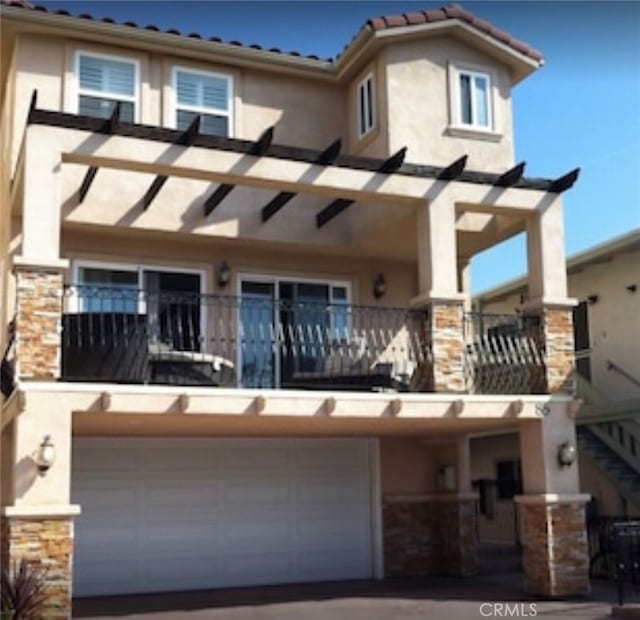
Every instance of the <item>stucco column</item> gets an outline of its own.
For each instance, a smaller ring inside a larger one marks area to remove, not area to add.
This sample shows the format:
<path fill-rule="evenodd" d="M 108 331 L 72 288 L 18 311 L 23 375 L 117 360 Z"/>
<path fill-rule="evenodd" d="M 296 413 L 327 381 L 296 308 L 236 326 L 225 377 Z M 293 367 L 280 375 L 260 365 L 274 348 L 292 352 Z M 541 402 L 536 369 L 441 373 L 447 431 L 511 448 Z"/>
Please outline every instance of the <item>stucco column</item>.
<path fill-rule="evenodd" d="M 49 380 L 58 378 L 60 369 L 60 327 L 61 323 L 63 274 L 69 263 L 60 258 L 61 182 L 61 155 L 60 148 L 47 132 L 47 127 L 31 125 L 26 128 L 22 169 L 24 191 L 22 198 L 22 237 L 20 255 L 14 258 L 13 268 L 16 281 L 15 317 L 16 321 L 16 375 L 21 379 Z"/>
<path fill-rule="evenodd" d="M 576 302 L 568 298 L 562 203 L 559 195 L 549 203 L 540 208 L 529 220 L 527 227 L 528 293 L 529 298 L 522 308 L 524 314 L 536 318 L 538 325 L 537 335 L 541 348 L 544 352 L 545 374 L 542 380 L 542 385 L 534 386 L 534 391 L 550 393 L 560 392 L 573 394 L 575 389 L 575 364 L 572 309 Z"/>
<path fill-rule="evenodd" d="M 425 382 L 427 389 L 437 392 L 459 393 L 465 391 L 464 370 L 464 345 L 463 324 L 465 303 L 468 303 L 468 296 L 458 291 L 458 269 L 455 222 L 455 204 L 447 187 L 438 189 L 426 204 L 421 207 L 418 214 L 418 267 L 419 295 L 411 301 L 415 307 L 423 307 L 428 314 L 431 363 L 426 373 Z"/>
<path fill-rule="evenodd" d="M 570 400 L 558 400 L 539 405 L 540 420 L 529 420 L 520 422 L 520 448 L 522 464 L 524 494 L 515 498 L 518 507 L 523 548 L 523 561 L 526 591 L 531 594 L 549 597 L 582 594 L 589 592 L 589 560 L 585 513 L 585 506 L 590 496 L 579 493 L 578 464 L 561 465 L 558 459 L 559 447 L 566 442 L 576 446 L 575 426 L 570 411 Z"/>
<path fill-rule="evenodd" d="M 71 409 L 64 409 L 63 400 L 52 401 L 50 397 L 34 392 L 16 390 L 5 404 L 5 415 L 12 419 L 3 430 L 3 491 L 0 517 L 2 533 L 1 540 L 2 566 L 11 569 L 22 560 L 45 570 L 45 587 L 46 599 L 43 618 L 69 618 L 71 614 L 73 535 L 73 519 L 80 511 L 79 506 L 70 505 L 71 456 Z M 50 469 L 44 473 L 38 471 L 35 458 L 44 435 L 49 435 L 55 448 L 55 459 Z"/>

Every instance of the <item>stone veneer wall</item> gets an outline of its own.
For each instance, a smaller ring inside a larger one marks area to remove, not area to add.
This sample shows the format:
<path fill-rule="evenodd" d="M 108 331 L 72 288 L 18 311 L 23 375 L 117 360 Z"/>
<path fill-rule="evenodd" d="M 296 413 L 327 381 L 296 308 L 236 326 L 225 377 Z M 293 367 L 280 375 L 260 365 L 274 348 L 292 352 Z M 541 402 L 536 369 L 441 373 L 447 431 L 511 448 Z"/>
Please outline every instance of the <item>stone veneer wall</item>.
<path fill-rule="evenodd" d="M 464 576 L 476 574 L 477 566 L 476 508 L 474 499 L 433 498 L 408 497 L 404 498 L 386 498 L 383 503 L 383 535 L 385 576 L 456 575 Z"/>
<path fill-rule="evenodd" d="M 434 392 L 460 393 L 465 391 L 464 364 L 464 341 L 463 326 L 464 310 L 462 302 L 433 302 L 430 309 L 431 319 L 431 340 L 433 363 L 433 388 Z"/>
<path fill-rule="evenodd" d="M 562 596 L 589 593 L 589 556 L 585 517 L 584 502 L 554 503 L 519 503 L 521 530 L 523 545 L 523 564 L 525 572 L 525 588 L 528 593 L 543 596 Z"/>
<path fill-rule="evenodd" d="M 59 518 L 20 518 L 2 516 L 0 523 L 1 541 L 0 550 L 3 568 L 12 568 L 14 562 L 19 563 L 23 558 L 32 564 L 46 570 L 46 600 L 42 615 L 43 618 L 71 618 L 72 551 L 73 547 L 73 520 L 67 517 Z"/>
<path fill-rule="evenodd" d="M 37 379 L 56 379 L 60 373 L 61 323 L 63 279 L 61 274 L 31 269 L 17 269 L 16 274 L 17 308 L 16 323 L 16 348 L 17 374 L 20 378 Z"/>
<path fill-rule="evenodd" d="M 571 309 L 561 308 L 544 308 L 542 312 L 542 324 L 546 355 L 546 385 L 548 393 L 562 393 L 573 394 L 575 390 L 575 358 L 573 324 L 573 315 Z"/>

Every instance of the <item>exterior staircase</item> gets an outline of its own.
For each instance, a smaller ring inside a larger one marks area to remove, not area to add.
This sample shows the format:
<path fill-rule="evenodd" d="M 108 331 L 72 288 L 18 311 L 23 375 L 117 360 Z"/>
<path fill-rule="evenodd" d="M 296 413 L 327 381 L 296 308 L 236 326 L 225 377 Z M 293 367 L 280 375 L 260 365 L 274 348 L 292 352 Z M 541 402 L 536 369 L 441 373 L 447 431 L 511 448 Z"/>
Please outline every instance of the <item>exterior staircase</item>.
<path fill-rule="evenodd" d="M 609 480 L 616 488 L 621 495 L 634 504 L 638 503 L 640 496 L 640 468 L 621 456 L 619 452 L 614 449 L 611 444 L 602 438 L 603 431 L 595 425 L 582 425 L 577 428 L 578 442 L 581 455 L 590 459 L 596 466 Z M 640 454 L 640 443 L 637 448 Z"/>

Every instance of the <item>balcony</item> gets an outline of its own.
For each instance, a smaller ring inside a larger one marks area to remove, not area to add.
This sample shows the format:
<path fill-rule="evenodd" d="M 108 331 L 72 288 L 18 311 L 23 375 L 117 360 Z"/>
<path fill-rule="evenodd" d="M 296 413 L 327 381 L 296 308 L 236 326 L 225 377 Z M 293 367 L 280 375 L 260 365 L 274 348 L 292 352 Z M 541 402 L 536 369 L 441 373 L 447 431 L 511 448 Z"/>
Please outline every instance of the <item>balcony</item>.
<path fill-rule="evenodd" d="M 62 380 L 192 386 L 369 391 L 430 392 L 430 368 L 433 363 L 428 313 L 424 310 L 353 305 L 337 299 L 330 302 L 279 299 L 247 295 L 241 297 L 80 285 L 65 287 L 65 311 L 62 318 Z M 466 314 L 464 324 L 465 332 L 464 361 L 466 388 L 469 393 L 498 394 L 536 393 L 544 375 L 542 355 L 531 327 L 518 316 Z"/>

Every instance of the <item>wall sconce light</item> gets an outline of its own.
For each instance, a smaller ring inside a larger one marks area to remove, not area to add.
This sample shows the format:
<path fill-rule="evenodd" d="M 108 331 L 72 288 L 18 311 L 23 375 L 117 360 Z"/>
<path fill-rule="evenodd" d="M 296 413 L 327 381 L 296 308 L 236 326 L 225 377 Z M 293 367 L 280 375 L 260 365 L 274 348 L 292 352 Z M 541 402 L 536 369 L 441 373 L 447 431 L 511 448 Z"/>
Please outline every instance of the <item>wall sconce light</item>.
<path fill-rule="evenodd" d="M 599 296 L 597 295 L 591 295 L 587 297 L 587 300 L 590 305 L 596 304 L 599 300 Z"/>
<path fill-rule="evenodd" d="M 558 448 L 557 456 L 560 467 L 569 467 L 575 462 L 577 454 L 576 448 L 574 444 L 567 440 L 561 444 Z"/>
<path fill-rule="evenodd" d="M 227 262 L 223 261 L 218 267 L 217 276 L 217 283 L 220 288 L 225 288 L 229 283 L 231 279 L 231 270 Z"/>
<path fill-rule="evenodd" d="M 54 463 L 56 454 L 54 444 L 52 443 L 50 435 L 45 435 L 37 451 L 34 459 L 40 476 L 44 476 Z"/>
<path fill-rule="evenodd" d="M 632 284 L 628 286 L 627 285 L 626 290 L 631 293 L 635 293 L 637 290 L 637 286 L 636 284 Z"/>
<path fill-rule="evenodd" d="M 379 273 L 374 280 L 373 285 L 373 294 L 376 299 L 380 299 L 382 297 L 386 294 L 386 281 L 384 275 L 381 273 Z"/>

